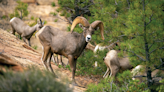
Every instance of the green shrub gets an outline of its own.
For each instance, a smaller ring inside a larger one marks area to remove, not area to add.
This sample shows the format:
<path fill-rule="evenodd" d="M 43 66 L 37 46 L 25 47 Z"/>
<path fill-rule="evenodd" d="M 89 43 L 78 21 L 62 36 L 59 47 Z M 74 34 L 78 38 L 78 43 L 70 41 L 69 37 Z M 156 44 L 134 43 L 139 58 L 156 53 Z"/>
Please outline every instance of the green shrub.
<path fill-rule="evenodd" d="M 0 91 L 3 92 L 72 92 L 72 89 L 67 86 L 69 85 L 65 85 L 56 81 L 56 79 L 55 79 L 53 74 L 48 71 L 43 71 L 43 72 L 39 70 L 35 69 L 31 69 L 31 70 L 26 71 L 22 73 L 21 71 L 21 73 L 17 72 L 19 73 L 7 72 L 3 73 L 3 75 L 0 75 Z"/>
<path fill-rule="evenodd" d="M 55 7 L 55 2 L 53 2 L 51 3 L 52 7 Z"/>
<path fill-rule="evenodd" d="M 87 88 L 86 92 L 144 92 L 142 91 L 146 92 L 150 91 L 147 88 L 146 84 L 142 82 L 143 83 L 139 83 L 139 80 L 132 80 L 132 76 L 130 72 L 131 71 L 126 71 L 121 74 L 118 74 L 118 76 L 115 80 L 114 78 L 113 81 L 109 78 L 108 78 L 101 80 L 99 84 L 98 85 L 94 84 L 89 84 Z M 116 81 L 117 79 L 117 83 Z"/>
<path fill-rule="evenodd" d="M 68 13 L 64 16 L 67 18 L 71 16 L 71 15 L 72 14 Z"/>
<path fill-rule="evenodd" d="M 103 50 L 105 51 L 99 51 L 95 54 L 94 55 L 93 51 L 84 51 L 84 54 L 80 56 L 77 60 L 77 68 L 76 75 L 85 75 L 89 76 L 94 75 L 103 75 L 106 70 L 106 66 L 103 60 L 103 56 L 104 58 L 107 52 L 107 50 Z M 98 65 L 97 67 L 94 67 L 95 61 L 97 61 Z"/>
<path fill-rule="evenodd" d="M 59 15 L 61 16 L 64 16 L 66 14 L 66 10 L 62 11 L 63 12 Z"/>
<path fill-rule="evenodd" d="M 60 8 L 56 9 L 57 12 L 61 11 L 60 10 Z"/>
<path fill-rule="evenodd" d="M 15 15 L 15 17 L 19 17 L 20 19 L 20 17 L 25 18 L 23 17 L 28 16 L 29 13 L 27 9 L 28 8 L 28 4 L 26 3 L 24 3 L 19 0 L 17 0 L 18 5 L 16 6 L 13 14 L 10 14 L 10 18 L 13 18 Z M 21 17 L 21 15 L 22 15 L 22 16 Z"/>
<path fill-rule="evenodd" d="M 7 17 L 8 16 L 4 15 L 3 14 L 2 19 L 6 19 Z"/>
<path fill-rule="evenodd" d="M 38 46 L 34 45 L 32 48 L 36 50 L 37 50 Z"/>
<path fill-rule="evenodd" d="M 55 19 L 54 22 L 57 22 L 58 20 L 59 19 Z"/>
<path fill-rule="evenodd" d="M 34 16 L 31 16 L 31 20 L 34 20 Z"/>
<path fill-rule="evenodd" d="M 52 14 L 54 16 L 58 15 L 54 12 L 49 13 Z"/>

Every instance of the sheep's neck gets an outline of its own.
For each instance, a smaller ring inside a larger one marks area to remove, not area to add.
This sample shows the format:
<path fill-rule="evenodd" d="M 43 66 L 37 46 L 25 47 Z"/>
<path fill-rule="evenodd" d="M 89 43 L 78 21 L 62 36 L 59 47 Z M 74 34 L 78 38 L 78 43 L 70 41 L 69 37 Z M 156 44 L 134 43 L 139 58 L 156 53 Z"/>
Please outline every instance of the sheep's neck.
<path fill-rule="evenodd" d="M 29 33 L 34 33 L 36 31 L 37 27 L 37 25 L 36 25 L 32 27 L 31 26 Z"/>
<path fill-rule="evenodd" d="M 27 39 L 31 38 L 31 37 L 36 30 L 37 29 L 37 25 L 36 25 L 32 27 L 29 27 L 28 33 L 27 33 L 26 37 Z"/>
<path fill-rule="evenodd" d="M 83 51 L 87 45 L 88 44 L 85 40 L 85 37 L 83 33 L 80 35 L 80 39 L 78 44 L 79 48 L 78 51 L 80 52 L 79 55 L 80 57 L 80 55 Z"/>

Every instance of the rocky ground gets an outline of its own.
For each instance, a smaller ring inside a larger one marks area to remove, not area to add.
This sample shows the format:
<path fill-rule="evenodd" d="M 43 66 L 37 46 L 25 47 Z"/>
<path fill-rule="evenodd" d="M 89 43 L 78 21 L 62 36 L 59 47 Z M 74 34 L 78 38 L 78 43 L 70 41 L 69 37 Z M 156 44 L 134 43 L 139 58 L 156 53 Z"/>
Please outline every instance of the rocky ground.
<path fill-rule="evenodd" d="M 19 39 L 15 36 L 10 33 L 11 28 L 10 27 L 9 23 L 9 19 L 5 20 L 0 19 L 0 57 L 1 59 L 10 58 L 10 59 L 3 60 L 6 62 L 14 62 L 11 64 L 15 63 L 13 64 L 19 67 L 13 68 L 14 69 L 20 71 L 25 68 L 29 66 L 35 66 L 41 68 L 39 69 L 44 69 L 43 65 L 41 61 L 42 51 L 42 47 L 38 40 L 33 36 L 31 39 L 31 44 L 32 46 L 30 47 L 21 40 Z M 56 27 L 57 27 L 63 31 L 66 31 L 69 25 L 65 18 L 59 15 L 61 14 L 59 13 L 58 12 L 56 16 L 52 16 L 50 13 L 51 12 L 56 12 L 56 9 L 59 7 L 57 3 L 57 0 L 51 0 L 49 1 L 54 1 L 56 5 L 55 7 L 52 7 L 50 3 L 45 3 L 47 4 L 42 3 L 39 5 L 34 4 L 36 3 L 30 3 L 28 7 L 29 14 L 25 21 L 27 24 L 32 21 L 30 20 L 31 16 L 32 16 L 36 18 L 40 17 L 43 21 L 47 21 L 47 24 L 45 25 L 50 25 Z M 86 90 L 85 88 L 87 84 L 92 83 L 96 83 L 99 81 L 96 78 L 92 79 L 88 77 L 82 76 L 76 76 L 75 80 L 84 87 L 81 87 L 74 87 L 74 92 L 82 92 Z M 14 11 L 14 7 L 16 6 L 15 0 L 10 0 L 12 2 L 9 2 L 9 6 L 2 6 L 1 5 L 0 10 L 3 14 L 3 15 L 12 13 Z M 58 73 L 58 75 L 63 77 L 66 76 L 70 81 L 71 77 L 71 72 L 68 70 L 62 69 L 52 63 L 52 66 L 56 73 L 57 71 Z M 66 63 L 69 61 L 65 58 L 63 58 L 63 61 Z M 56 22 L 54 22 L 55 19 L 59 20 Z M 36 47 L 36 50 L 32 48 Z M 2 67 L 1 64 L 0 67 Z M 24 0 L 27 1 L 29 0 Z M 47 0 L 42 0 L 45 1 Z"/>

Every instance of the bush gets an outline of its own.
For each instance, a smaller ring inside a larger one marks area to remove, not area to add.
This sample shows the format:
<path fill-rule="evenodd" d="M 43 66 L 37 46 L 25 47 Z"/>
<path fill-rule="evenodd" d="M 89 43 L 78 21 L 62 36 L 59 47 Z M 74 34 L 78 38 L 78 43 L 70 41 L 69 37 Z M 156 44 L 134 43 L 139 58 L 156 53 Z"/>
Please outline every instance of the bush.
<path fill-rule="evenodd" d="M 99 51 L 95 54 L 94 55 L 93 51 L 84 51 L 84 54 L 80 56 L 77 60 L 77 68 L 76 75 L 85 75 L 89 76 L 94 75 L 102 75 L 104 74 L 106 70 L 106 66 L 103 60 L 103 56 L 104 58 L 107 52 L 107 50 L 103 50 L 105 51 Z M 97 67 L 94 67 L 95 61 L 97 61 L 98 65 Z"/>
<path fill-rule="evenodd" d="M 54 22 L 57 22 L 58 20 L 59 19 L 55 19 Z"/>
<path fill-rule="evenodd" d="M 32 48 L 36 50 L 37 50 L 38 46 L 34 45 Z"/>
<path fill-rule="evenodd" d="M 71 90 L 68 86 L 69 85 L 65 85 L 56 81 L 56 79 L 55 79 L 53 74 L 49 72 L 45 71 L 41 72 L 40 70 L 35 69 L 31 69 L 31 70 L 23 72 L 24 73 L 20 73 L 6 72 L 2 74 L 4 75 L 0 75 L 0 91 L 3 92 L 72 92 L 72 88 Z"/>
<path fill-rule="evenodd" d="M 55 3 L 53 2 L 51 3 L 52 7 L 55 7 Z"/>
<path fill-rule="evenodd" d="M 58 15 L 54 12 L 49 13 L 52 14 L 54 16 Z"/>
<path fill-rule="evenodd" d="M 31 20 L 34 20 L 34 16 L 31 16 Z"/>
<path fill-rule="evenodd" d="M 148 90 L 146 84 L 142 82 L 143 83 L 139 83 L 139 80 L 132 80 L 132 76 L 130 72 L 131 71 L 126 71 L 121 74 L 118 74 L 117 81 L 117 83 L 115 79 L 113 81 L 108 78 L 101 80 L 99 84 L 97 85 L 93 84 L 89 84 L 87 88 L 88 88 L 86 92 L 144 92 L 142 91 L 148 92 Z"/>

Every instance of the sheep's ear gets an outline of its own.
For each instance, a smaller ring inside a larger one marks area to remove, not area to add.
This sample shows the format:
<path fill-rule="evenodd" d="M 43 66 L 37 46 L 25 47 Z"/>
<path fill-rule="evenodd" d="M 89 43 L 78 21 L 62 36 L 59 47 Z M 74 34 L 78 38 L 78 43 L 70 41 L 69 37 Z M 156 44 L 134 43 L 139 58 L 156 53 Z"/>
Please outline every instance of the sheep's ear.
<path fill-rule="evenodd" d="M 80 26 L 83 30 L 83 25 L 81 24 L 79 24 L 79 28 Z"/>
<path fill-rule="evenodd" d="M 81 24 L 79 24 L 79 28 L 80 27 L 84 30 L 87 28 L 85 27 Z"/>

